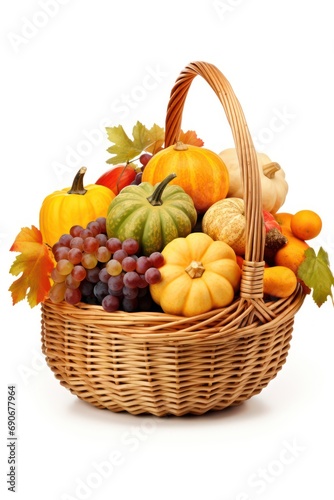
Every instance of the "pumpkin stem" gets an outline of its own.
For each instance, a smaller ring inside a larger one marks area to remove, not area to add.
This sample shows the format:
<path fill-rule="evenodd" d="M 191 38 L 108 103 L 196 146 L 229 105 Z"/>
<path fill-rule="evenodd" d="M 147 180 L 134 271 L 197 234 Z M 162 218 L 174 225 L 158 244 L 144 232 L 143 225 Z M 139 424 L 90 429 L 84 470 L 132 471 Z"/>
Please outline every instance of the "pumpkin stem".
<path fill-rule="evenodd" d="M 276 162 L 271 162 L 262 166 L 264 175 L 270 179 L 272 179 L 275 175 L 275 173 L 281 169 L 280 165 Z"/>
<path fill-rule="evenodd" d="M 205 269 L 203 265 L 200 261 L 192 261 L 189 265 L 185 270 L 192 279 L 201 277 L 203 274 L 205 270 Z"/>
<path fill-rule="evenodd" d="M 156 206 L 161 206 L 163 203 L 161 198 L 164 190 L 168 183 L 173 180 L 176 176 L 176 174 L 175 173 L 171 173 L 162 181 L 158 184 L 151 196 L 147 198 L 147 199 L 151 205 Z"/>
<path fill-rule="evenodd" d="M 181 141 L 177 141 L 175 144 L 173 149 L 177 151 L 184 151 L 188 150 L 188 146 Z"/>
<path fill-rule="evenodd" d="M 86 167 L 81 167 L 74 178 L 71 189 L 66 193 L 71 194 L 78 194 L 83 195 L 88 191 L 84 188 L 83 184 L 83 181 L 84 175 L 87 169 Z"/>

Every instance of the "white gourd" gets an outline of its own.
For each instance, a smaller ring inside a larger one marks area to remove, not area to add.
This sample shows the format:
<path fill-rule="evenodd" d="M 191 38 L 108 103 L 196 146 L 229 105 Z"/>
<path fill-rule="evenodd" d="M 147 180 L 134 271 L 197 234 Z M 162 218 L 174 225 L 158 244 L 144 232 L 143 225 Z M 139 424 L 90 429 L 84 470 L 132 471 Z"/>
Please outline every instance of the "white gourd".
<path fill-rule="evenodd" d="M 266 154 L 257 152 L 258 165 L 260 174 L 260 178 L 262 190 L 262 208 L 274 214 L 281 208 L 285 201 L 288 190 L 288 184 L 285 178 L 285 173 L 278 163 L 272 161 Z M 235 148 L 228 148 L 219 153 L 229 172 L 229 186 L 228 197 L 232 197 L 243 198 L 243 189 L 241 173 Z"/>

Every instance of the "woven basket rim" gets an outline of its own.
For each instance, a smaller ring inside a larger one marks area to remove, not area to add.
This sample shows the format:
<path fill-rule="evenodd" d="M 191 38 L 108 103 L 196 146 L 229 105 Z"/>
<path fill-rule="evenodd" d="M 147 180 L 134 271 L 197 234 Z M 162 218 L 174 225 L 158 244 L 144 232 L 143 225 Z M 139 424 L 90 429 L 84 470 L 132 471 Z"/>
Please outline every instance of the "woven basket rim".
<path fill-rule="evenodd" d="M 112 313 L 104 311 L 102 306 L 79 303 L 75 307 L 64 302 L 55 305 L 48 299 L 41 304 L 42 312 L 49 311 L 54 315 L 67 316 L 70 321 L 75 321 L 77 325 L 86 325 L 91 321 L 105 333 L 111 332 L 141 342 L 162 342 L 160 341 L 193 343 L 203 341 L 208 342 L 223 338 L 227 341 L 236 340 L 254 333 L 255 328 L 259 335 L 268 328 L 273 328 L 281 322 L 282 318 L 293 317 L 300 308 L 305 298 L 304 292 L 300 283 L 293 294 L 289 297 L 270 301 L 265 303 L 266 309 L 272 316 L 261 322 L 256 315 L 249 324 L 248 317 L 253 308 L 253 303 L 246 305 L 244 301 L 237 297 L 231 305 L 226 307 L 209 311 L 205 313 L 190 317 L 170 315 L 162 312 L 127 312 L 119 310 Z M 52 315 L 48 321 L 52 321 Z"/>

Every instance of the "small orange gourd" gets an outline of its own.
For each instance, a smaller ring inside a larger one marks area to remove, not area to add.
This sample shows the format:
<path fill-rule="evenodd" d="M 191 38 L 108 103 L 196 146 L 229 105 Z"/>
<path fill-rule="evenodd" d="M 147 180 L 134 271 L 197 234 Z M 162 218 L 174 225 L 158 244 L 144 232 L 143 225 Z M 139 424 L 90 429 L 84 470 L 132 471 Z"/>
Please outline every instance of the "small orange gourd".
<path fill-rule="evenodd" d="M 263 293 L 276 297 L 283 298 L 288 297 L 295 291 L 297 284 L 297 278 L 294 272 L 289 268 L 285 266 L 274 266 L 270 267 L 266 267 L 264 270 L 263 281 Z"/>
<path fill-rule="evenodd" d="M 143 172 L 142 180 L 153 185 L 160 182 L 170 174 L 175 173 L 177 177 L 172 183 L 176 184 L 182 187 L 187 194 L 192 198 L 196 209 L 199 214 L 204 213 L 213 203 L 226 197 L 229 187 L 229 176 L 228 171 L 222 159 L 215 153 L 205 148 L 192 145 L 187 145 L 181 142 L 177 142 L 176 144 L 168 147 L 158 152 L 150 159 Z"/>

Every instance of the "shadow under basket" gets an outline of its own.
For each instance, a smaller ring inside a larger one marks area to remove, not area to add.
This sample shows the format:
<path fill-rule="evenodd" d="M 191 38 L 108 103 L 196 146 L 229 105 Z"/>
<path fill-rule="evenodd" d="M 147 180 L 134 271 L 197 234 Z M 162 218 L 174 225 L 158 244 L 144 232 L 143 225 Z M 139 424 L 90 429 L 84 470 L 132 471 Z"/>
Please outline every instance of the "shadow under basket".
<path fill-rule="evenodd" d="M 167 109 L 165 128 L 165 148 L 173 144 L 178 140 L 185 99 L 193 78 L 198 75 L 204 78 L 216 94 L 223 107 L 231 129 L 239 160 L 244 190 L 246 229 L 246 249 L 239 294 L 230 306 L 188 318 L 157 312 L 106 312 L 99 306 L 81 304 L 73 306 L 63 302 L 56 305 L 49 300 L 42 303 L 42 349 L 48 364 L 61 384 L 78 397 L 99 408 L 105 408 L 115 412 L 126 411 L 132 414 L 148 413 L 158 416 L 170 415 L 200 414 L 240 404 L 260 392 L 277 374 L 285 362 L 290 345 L 295 315 L 303 304 L 305 293 L 300 283 L 290 297 L 265 302 L 263 295 L 263 283 L 265 231 L 262 216 L 262 195 L 256 154 L 241 107 L 229 83 L 221 72 L 212 64 L 194 61 L 183 69 L 172 90 Z"/>

